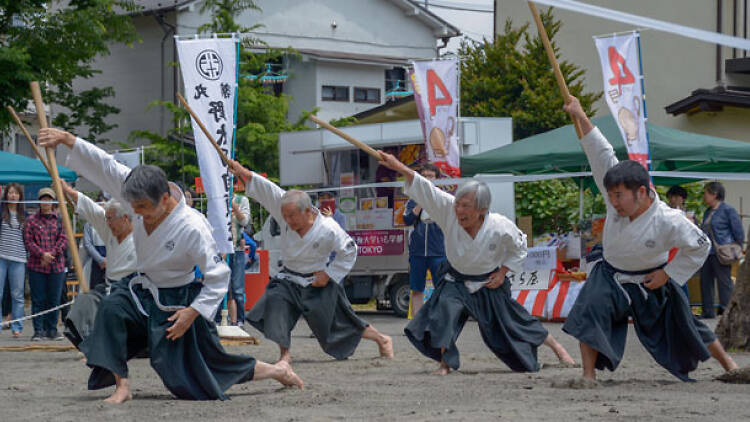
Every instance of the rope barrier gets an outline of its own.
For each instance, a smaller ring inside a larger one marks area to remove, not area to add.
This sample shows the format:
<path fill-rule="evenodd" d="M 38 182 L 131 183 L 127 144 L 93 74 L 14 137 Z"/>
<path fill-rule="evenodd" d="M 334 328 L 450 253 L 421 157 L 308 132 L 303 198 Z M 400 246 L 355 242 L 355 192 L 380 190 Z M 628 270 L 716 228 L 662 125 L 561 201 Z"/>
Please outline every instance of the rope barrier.
<path fill-rule="evenodd" d="M 76 301 L 71 299 L 71 301 L 38 313 L 26 316 L 13 320 L 8 321 L 4 321 L 0 323 L 0 327 L 10 326 L 12 323 L 24 321 L 30 319 L 50 313 L 71 305 Z"/>

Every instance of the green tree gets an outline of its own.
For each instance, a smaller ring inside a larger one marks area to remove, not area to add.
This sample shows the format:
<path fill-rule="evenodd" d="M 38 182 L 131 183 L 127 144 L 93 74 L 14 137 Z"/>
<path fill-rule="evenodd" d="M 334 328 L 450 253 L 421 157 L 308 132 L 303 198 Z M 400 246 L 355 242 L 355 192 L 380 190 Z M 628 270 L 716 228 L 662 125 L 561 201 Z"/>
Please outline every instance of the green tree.
<path fill-rule="evenodd" d="M 129 16 L 116 10 L 134 11 L 136 7 L 132 0 L 74 0 L 66 1 L 32 0 L 0 0 L 0 99 L 0 103 L 12 105 L 19 110 L 25 109 L 29 96 L 29 82 L 35 80 L 41 82 L 45 101 L 62 106 L 63 111 L 56 114 L 51 124 L 70 130 L 75 129 L 89 140 L 104 140 L 98 136 L 114 127 L 106 122 L 106 115 L 120 111 L 105 102 L 114 94 L 111 87 L 98 87 L 80 92 L 73 91 L 73 81 L 79 78 L 89 78 L 100 72 L 92 68 L 93 61 L 97 56 L 109 54 L 109 44 L 116 42 L 131 44 L 138 39 Z M 9 114 L 4 108 L 0 113 L 0 131 L 7 130 L 11 121 Z M 82 133 L 81 127 L 89 129 L 87 134 Z"/>
<path fill-rule="evenodd" d="M 563 101 L 542 42 L 536 30 L 527 24 L 514 28 L 510 18 L 505 24 L 503 33 L 497 35 L 493 41 L 462 43 L 458 53 L 461 58 L 461 115 L 466 116 L 497 116 L 512 117 L 514 141 L 557 128 L 571 123 L 570 118 L 562 109 Z M 532 216 L 533 230 L 535 234 L 552 231 L 563 232 L 571 230 L 579 221 L 579 185 L 574 179 L 558 179 L 515 184 L 516 214 Z M 594 115 L 593 103 L 601 97 L 601 93 L 584 93 L 585 71 L 577 65 L 565 60 L 558 60 L 559 65 L 571 93 L 580 99 L 583 107 L 589 116 Z M 540 15 L 558 59 L 559 51 L 554 39 L 561 27 L 561 22 L 554 19 L 551 8 Z M 587 189 L 584 193 L 584 215 L 604 212 L 603 200 Z"/>

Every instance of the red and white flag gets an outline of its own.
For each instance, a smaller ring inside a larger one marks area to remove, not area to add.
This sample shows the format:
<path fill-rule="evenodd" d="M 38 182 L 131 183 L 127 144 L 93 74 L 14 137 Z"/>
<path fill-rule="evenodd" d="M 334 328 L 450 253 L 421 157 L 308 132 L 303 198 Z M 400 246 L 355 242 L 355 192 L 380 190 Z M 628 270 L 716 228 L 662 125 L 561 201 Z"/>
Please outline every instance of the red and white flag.
<path fill-rule="evenodd" d="M 639 32 L 635 32 L 602 37 L 595 37 L 595 43 L 601 60 L 604 86 L 604 95 L 612 115 L 617 122 L 628 152 L 629 159 L 640 162 L 645 168 L 649 170 L 649 150 L 646 126 L 646 119 L 644 89 L 640 61 L 640 43 Z"/>
<path fill-rule="evenodd" d="M 459 63 L 457 59 L 448 60 L 420 61 L 413 62 L 413 71 L 411 75 L 414 88 L 414 95 L 425 138 L 428 159 L 443 170 L 449 177 L 460 177 L 460 170 L 458 140 L 458 106 L 459 102 L 458 81 L 458 67 Z"/>

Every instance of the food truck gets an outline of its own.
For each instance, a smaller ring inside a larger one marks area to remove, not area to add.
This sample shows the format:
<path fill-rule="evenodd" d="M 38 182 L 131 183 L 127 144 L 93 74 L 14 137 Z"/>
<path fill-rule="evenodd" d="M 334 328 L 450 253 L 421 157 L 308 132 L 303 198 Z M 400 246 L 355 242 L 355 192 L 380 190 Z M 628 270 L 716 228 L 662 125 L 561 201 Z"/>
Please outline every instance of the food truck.
<path fill-rule="evenodd" d="M 281 133 L 279 139 L 280 183 L 284 188 L 301 187 L 308 191 L 318 207 L 334 208 L 345 217 L 345 228 L 358 245 L 358 257 L 355 266 L 343 282 L 349 300 L 356 305 L 376 299 L 378 309 L 392 309 L 398 316 L 407 316 L 409 303 L 408 242 L 411 228 L 403 223 L 403 212 L 409 198 L 405 196 L 395 173 L 380 165 L 376 160 L 329 131 L 322 129 Z M 403 162 L 415 169 L 426 162 L 424 140 L 419 120 L 408 120 L 344 127 L 343 131 L 374 148 L 394 154 Z M 456 137 L 461 155 L 479 153 L 508 144 L 513 140 L 511 118 L 460 118 Z M 263 248 L 269 250 L 271 276 L 280 270 L 279 231 L 274 221 L 268 217 L 257 236 Z M 491 209 L 514 219 L 513 183 L 489 183 L 493 198 Z M 321 192 L 335 192 L 335 201 L 321 204 L 317 200 Z"/>

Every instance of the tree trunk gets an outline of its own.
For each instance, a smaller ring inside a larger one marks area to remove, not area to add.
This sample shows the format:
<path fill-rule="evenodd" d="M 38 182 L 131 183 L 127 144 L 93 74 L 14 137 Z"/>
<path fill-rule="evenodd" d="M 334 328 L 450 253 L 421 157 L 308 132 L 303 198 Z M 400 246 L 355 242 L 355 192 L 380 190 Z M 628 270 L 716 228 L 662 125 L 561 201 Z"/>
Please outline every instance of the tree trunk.
<path fill-rule="evenodd" d="M 726 350 L 739 351 L 750 351 L 750 255 L 740 265 L 738 270 L 736 283 L 728 305 L 716 328 L 716 334 L 720 342 Z"/>

